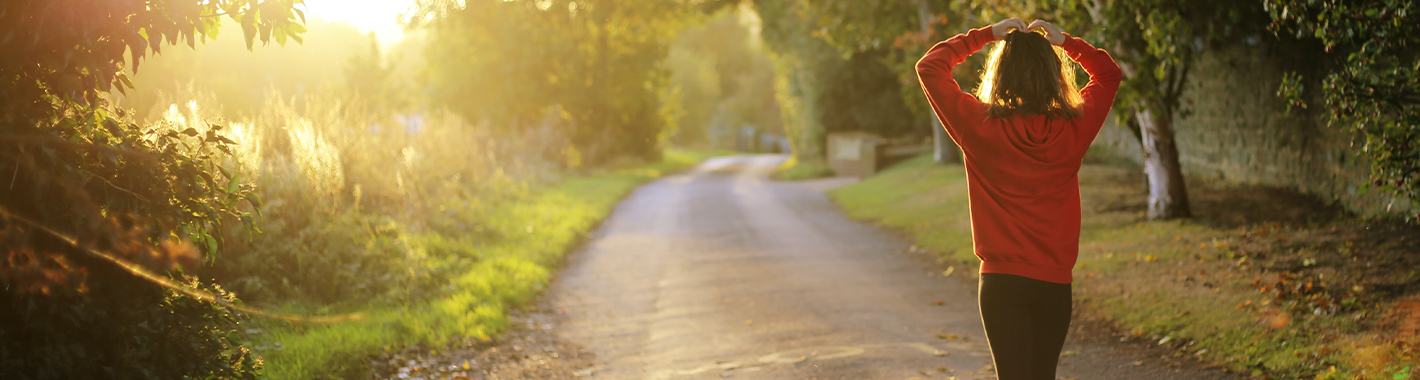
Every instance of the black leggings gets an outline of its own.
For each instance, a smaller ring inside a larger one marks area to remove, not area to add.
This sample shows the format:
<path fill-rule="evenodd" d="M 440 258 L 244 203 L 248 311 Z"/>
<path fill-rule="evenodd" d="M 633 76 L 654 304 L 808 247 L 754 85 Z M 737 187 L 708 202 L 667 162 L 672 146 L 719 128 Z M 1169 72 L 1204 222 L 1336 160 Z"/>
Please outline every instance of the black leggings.
<path fill-rule="evenodd" d="M 1071 312 L 1071 285 L 1054 283 L 1013 275 L 986 273 L 980 277 L 979 302 L 981 315 L 999 380 L 1055 380 L 1055 369 L 1069 328 Z"/>

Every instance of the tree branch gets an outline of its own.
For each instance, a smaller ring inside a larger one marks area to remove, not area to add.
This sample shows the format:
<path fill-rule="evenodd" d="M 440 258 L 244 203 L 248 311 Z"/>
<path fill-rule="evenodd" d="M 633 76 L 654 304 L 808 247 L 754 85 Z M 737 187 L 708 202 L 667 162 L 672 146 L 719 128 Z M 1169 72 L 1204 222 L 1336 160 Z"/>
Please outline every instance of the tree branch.
<path fill-rule="evenodd" d="M 17 221 L 57 238 L 75 248 L 115 265 L 136 276 L 162 287 L 184 295 L 222 307 L 255 315 L 294 322 L 331 323 L 352 320 L 359 320 L 364 317 L 364 313 L 354 313 L 338 315 L 313 317 L 291 314 L 270 312 L 241 305 L 231 303 L 213 293 L 197 289 L 192 289 L 177 283 L 169 279 L 149 271 L 141 266 L 109 253 L 80 245 L 77 240 L 56 230 L 10 212 L 0 206 L 0 215 L 9 220 Z"/>
<path fill-rule="evenodd" d="M 93 144 L 76 143 L 55 137 L 39 136 L 0 135 L 0 142 L 10 142 L 20 144 L 28 144 L 58 146 L 78 150 L 85 150 L 118 155 L 140 159 L 153 162 L 157 162 L 157 155 L 116 148 Z"/>
<path fill-rule="evenodd" d="M 132 191 L 116 185 L 111 182 L 105 178 L 83 169 L 78 170 L 94 178 L 99 179 L 115 189 L 128 193 L 141 200 L 148 203 L 152 202 L 146 198 Z"/>

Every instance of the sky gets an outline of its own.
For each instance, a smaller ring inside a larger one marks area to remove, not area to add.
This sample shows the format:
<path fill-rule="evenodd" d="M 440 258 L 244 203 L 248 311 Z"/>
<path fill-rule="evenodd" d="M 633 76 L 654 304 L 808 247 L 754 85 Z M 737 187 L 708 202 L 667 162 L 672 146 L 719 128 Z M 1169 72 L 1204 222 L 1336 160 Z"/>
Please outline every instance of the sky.
<path fill-rule="evenodd" d="M 414 0 L 305 0 L 305 8 L 306 16 L 318 18 L 331 22 L 345 22 L 363 31 L 374 32 L 381 45 L 386 47 L 391 46 L 403 39 L 404 34 L 397 20 L 400 14 L 407 13 L 414 4 Z"/>

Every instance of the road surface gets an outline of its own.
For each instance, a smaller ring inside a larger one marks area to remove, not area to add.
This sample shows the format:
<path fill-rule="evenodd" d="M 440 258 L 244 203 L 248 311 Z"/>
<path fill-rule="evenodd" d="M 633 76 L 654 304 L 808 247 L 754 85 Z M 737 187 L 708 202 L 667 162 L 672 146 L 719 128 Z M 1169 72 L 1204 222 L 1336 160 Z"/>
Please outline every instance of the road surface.
<path fill-rule="evenodd" d="M 690 171 L 645 185 L 629 196 L 584 247 L 573 254 L 546 294 L 548 303 L 565 313 L 554 330 L 559 339 L 579 345 L 595 356 L 595 365 L 578 375 L 614 379 L 950 379 L 995 378 L 975 301 L 974 268 L 959 268 L 951 278 L 942 276 L 942 267 L 923 255 L 908 252 L 909 242 L 865 223 L 848 220 L 822 191 L 850 181 L 838 179 L 798 182 L 773 182 L 766 177 L 785 157 L 762 155 L 715 158 Z M 1178 368 L 1104 339 L 1080 340 L 1074 330 L 1059 372 L 1062 378 L 1095 379 L 1231 379 L 1224 374 L 1195 365 Z"/>

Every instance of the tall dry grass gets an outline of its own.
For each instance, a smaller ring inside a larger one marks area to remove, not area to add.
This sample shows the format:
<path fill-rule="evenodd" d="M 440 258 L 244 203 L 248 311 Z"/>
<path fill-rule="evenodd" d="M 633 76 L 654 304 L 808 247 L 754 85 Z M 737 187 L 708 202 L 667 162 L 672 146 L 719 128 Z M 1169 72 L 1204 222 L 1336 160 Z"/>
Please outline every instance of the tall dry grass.
<path fill-rule="evenodd" d="M 260 233 L 230 232 L 220 255 L 210 259 L 202 274 L 214 277 L 249 302 L 303 309 L 318 307 L 356 308 L 369 303 L 397 303 L 426 297 L 454 271 L 447 258 L 432 258 L 428 248 L 452 237 L 499 238 L 486 208 L 525 197 L 538 184 L 556 179 L 563 171 L 566 140 L 555 133 L 555 120 L 541 122 L 517 135 L 501 135 L 487 125 L 469 122 L 450 113 L 437 111 L 397 115 L 379 114 L 361 100 L 323 88 L 295 98 L 272 93 L 260 113 L 241 120 L 224 120 L 211 97 L 192 91 L 163 97 L 155 125 L 180 131 L 191 128 L 203 135 L 214 125 L 225 126 L 217 133 L 239 143 L 226 169 L 256 186 L 260 199 L 260 217 L 253 221 Z"/>

